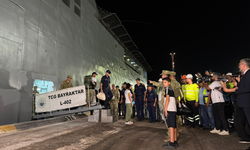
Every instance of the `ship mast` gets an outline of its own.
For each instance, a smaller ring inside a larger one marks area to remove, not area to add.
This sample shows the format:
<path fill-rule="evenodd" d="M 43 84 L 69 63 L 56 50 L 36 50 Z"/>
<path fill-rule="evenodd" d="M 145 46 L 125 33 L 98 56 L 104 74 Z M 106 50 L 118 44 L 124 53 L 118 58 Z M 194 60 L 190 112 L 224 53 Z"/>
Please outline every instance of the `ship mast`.
<path fill-rule="evenodd" d="M 174 55 L 177 54 L 172 51 L 172 53 L 170 53 L 172 60 L 172 71 L 174 71 Z"/>

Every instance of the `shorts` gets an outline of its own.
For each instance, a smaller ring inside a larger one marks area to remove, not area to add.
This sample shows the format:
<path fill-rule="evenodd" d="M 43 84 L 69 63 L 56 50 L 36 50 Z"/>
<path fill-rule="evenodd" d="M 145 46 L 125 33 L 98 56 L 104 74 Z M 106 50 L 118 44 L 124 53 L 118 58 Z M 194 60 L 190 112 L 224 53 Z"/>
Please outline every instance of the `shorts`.
<path fill-rule="evenodd" d="M 166 120 L 168 127 L 176 128 L 177 127 L 176 124 L 176 115 L 177 113 L 176 112 L 172 112 L 168 111 L 168 117 L 166 117 Z"/>

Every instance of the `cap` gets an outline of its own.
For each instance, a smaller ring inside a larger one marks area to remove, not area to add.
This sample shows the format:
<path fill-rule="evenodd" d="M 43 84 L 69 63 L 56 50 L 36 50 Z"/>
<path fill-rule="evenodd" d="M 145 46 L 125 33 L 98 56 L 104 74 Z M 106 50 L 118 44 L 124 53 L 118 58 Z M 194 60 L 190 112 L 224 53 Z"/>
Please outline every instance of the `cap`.
<path fill-rule="evenodd" d="M 232 76 L 232 72 L 231 74 L 230 72 L 225 75 L 227 76 Z"/>
<path fill-rule="evenodd" d="M 118 84 L 116 87 L 117 88 L 118 87 L 119 88 Z"/>
<path fill-rule="evenodd" d="M 188 78 L 193 79 L 193 75 L 191 74 L 187 74 L 186 78 Z"/>
<path fill-rule="evenodd" d="M 162 70 L 162 73 L 159 75 L 165 74 L 166 75 L 170 73 L 168 70 Z"/>
<path fill-rule="evenodd" d="M 175 76 L 176 74 L 176 72 L 172 71 L 170 71 L 169 74 Z"/>
<path fill-rule="evenodd" d="M 123 84 L 127 84 L 125 81 Z"/>
<path fill-rule="evenodd" d="M 110 74 L 111 74 L 111 71 L 109 70 L 105 71 Z"/>
<path fill-rule="evenodd" d="M 148 84 L 148 87 L 153 87 L 153 85 L 152 84 Z"/>
<path fill-rule="evenodd" d="M 184 75 L 181 77 L 181 81 L 182 80 L 186 79 L 186 75 Z"/>
<path fill-rule="evenodd" d="M 116 85 L 114 84 L 112 84 L 112 87 Z"/>
<path fill-rule="evenodd" d="M 72 79 L 72 77 L 73 76 L 69 75 L 66 77 Z"/>
<path fill-rule="evenodd" d="M 133 85 L 131 82 L 130 85 Z"/>
<path fill-rule="evenodd" d="M 99 75 L 95 72 L 93 72 L 92 75 L 94 74 Z"/>
<path fill-rule="evenodd" d="M 140 78 L 137 78 L 136 81 L 139 80 L 140 82 Z"/>
<path fill-rule="evenodd" d="M 162 82 L 162 78 L 161 78 L 157 81 Z"/>
<path fill-rule="evenodd" d="M 131 86 L 130 83 L 126 83 L 126 86 Z"/>
<path fill-rule="evenodd" d="M 34 88 L 37 88 L 37 86 L 34 86 Z"/>

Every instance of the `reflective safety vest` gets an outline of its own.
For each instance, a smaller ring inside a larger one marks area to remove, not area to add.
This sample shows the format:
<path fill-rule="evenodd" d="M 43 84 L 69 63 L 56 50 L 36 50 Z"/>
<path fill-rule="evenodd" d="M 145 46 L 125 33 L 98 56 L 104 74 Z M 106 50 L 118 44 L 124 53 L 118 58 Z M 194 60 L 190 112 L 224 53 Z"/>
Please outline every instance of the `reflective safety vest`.
<path fill-rule="evenodd" d="M 227 86 L 230 90 L 231 89 L 234 87 L 234 83 L 232 82 L 228 83 L 227 82 Z"/>
<path fill-rule="evenodd" d="M 190 85 L 188 84 L 186 85 L 185 92 L 185 96 L 187 101 L 194 101 L 194 99 L 197 103 L 199 100 L 199 88 L 197 84 L 195 83 Z"/>
<path fill-rule="evenodd" d="M 204 89 L 203 92 L 203 101 L 204 105 L 206 105 L 208 100 L 208 94 L 206 89 Z M 210 100 L 209 104 L 212 104 L 212 101 L 210 96 Z"/>

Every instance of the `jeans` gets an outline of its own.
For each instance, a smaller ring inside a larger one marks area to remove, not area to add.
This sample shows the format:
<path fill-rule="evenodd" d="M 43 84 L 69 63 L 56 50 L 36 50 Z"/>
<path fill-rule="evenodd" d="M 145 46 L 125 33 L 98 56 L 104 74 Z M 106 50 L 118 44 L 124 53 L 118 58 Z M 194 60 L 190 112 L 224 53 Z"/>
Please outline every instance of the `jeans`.
<path fill-rule="evenodd" d="M 200 103 L 198 108 L 199 110 L 199 111 L 200 125 L 202 125 L 204 126 L 203 123 L 204 125 L 203 121 L 202 110 L 203 112 L 202 107 L 202 105 Z"/>
<path fill-rule="evenodd" d="M 209 107 L 206 107 L 206 105 L 198 105 L 200 106 L 200 110 L 202 118 L 202 122 L 201 122 L 204 127 L 209 128 L 209 123 L 211 127 L 211 128 L 215 128 L 214 118 L 212 105 L 209 105 Z"/>

